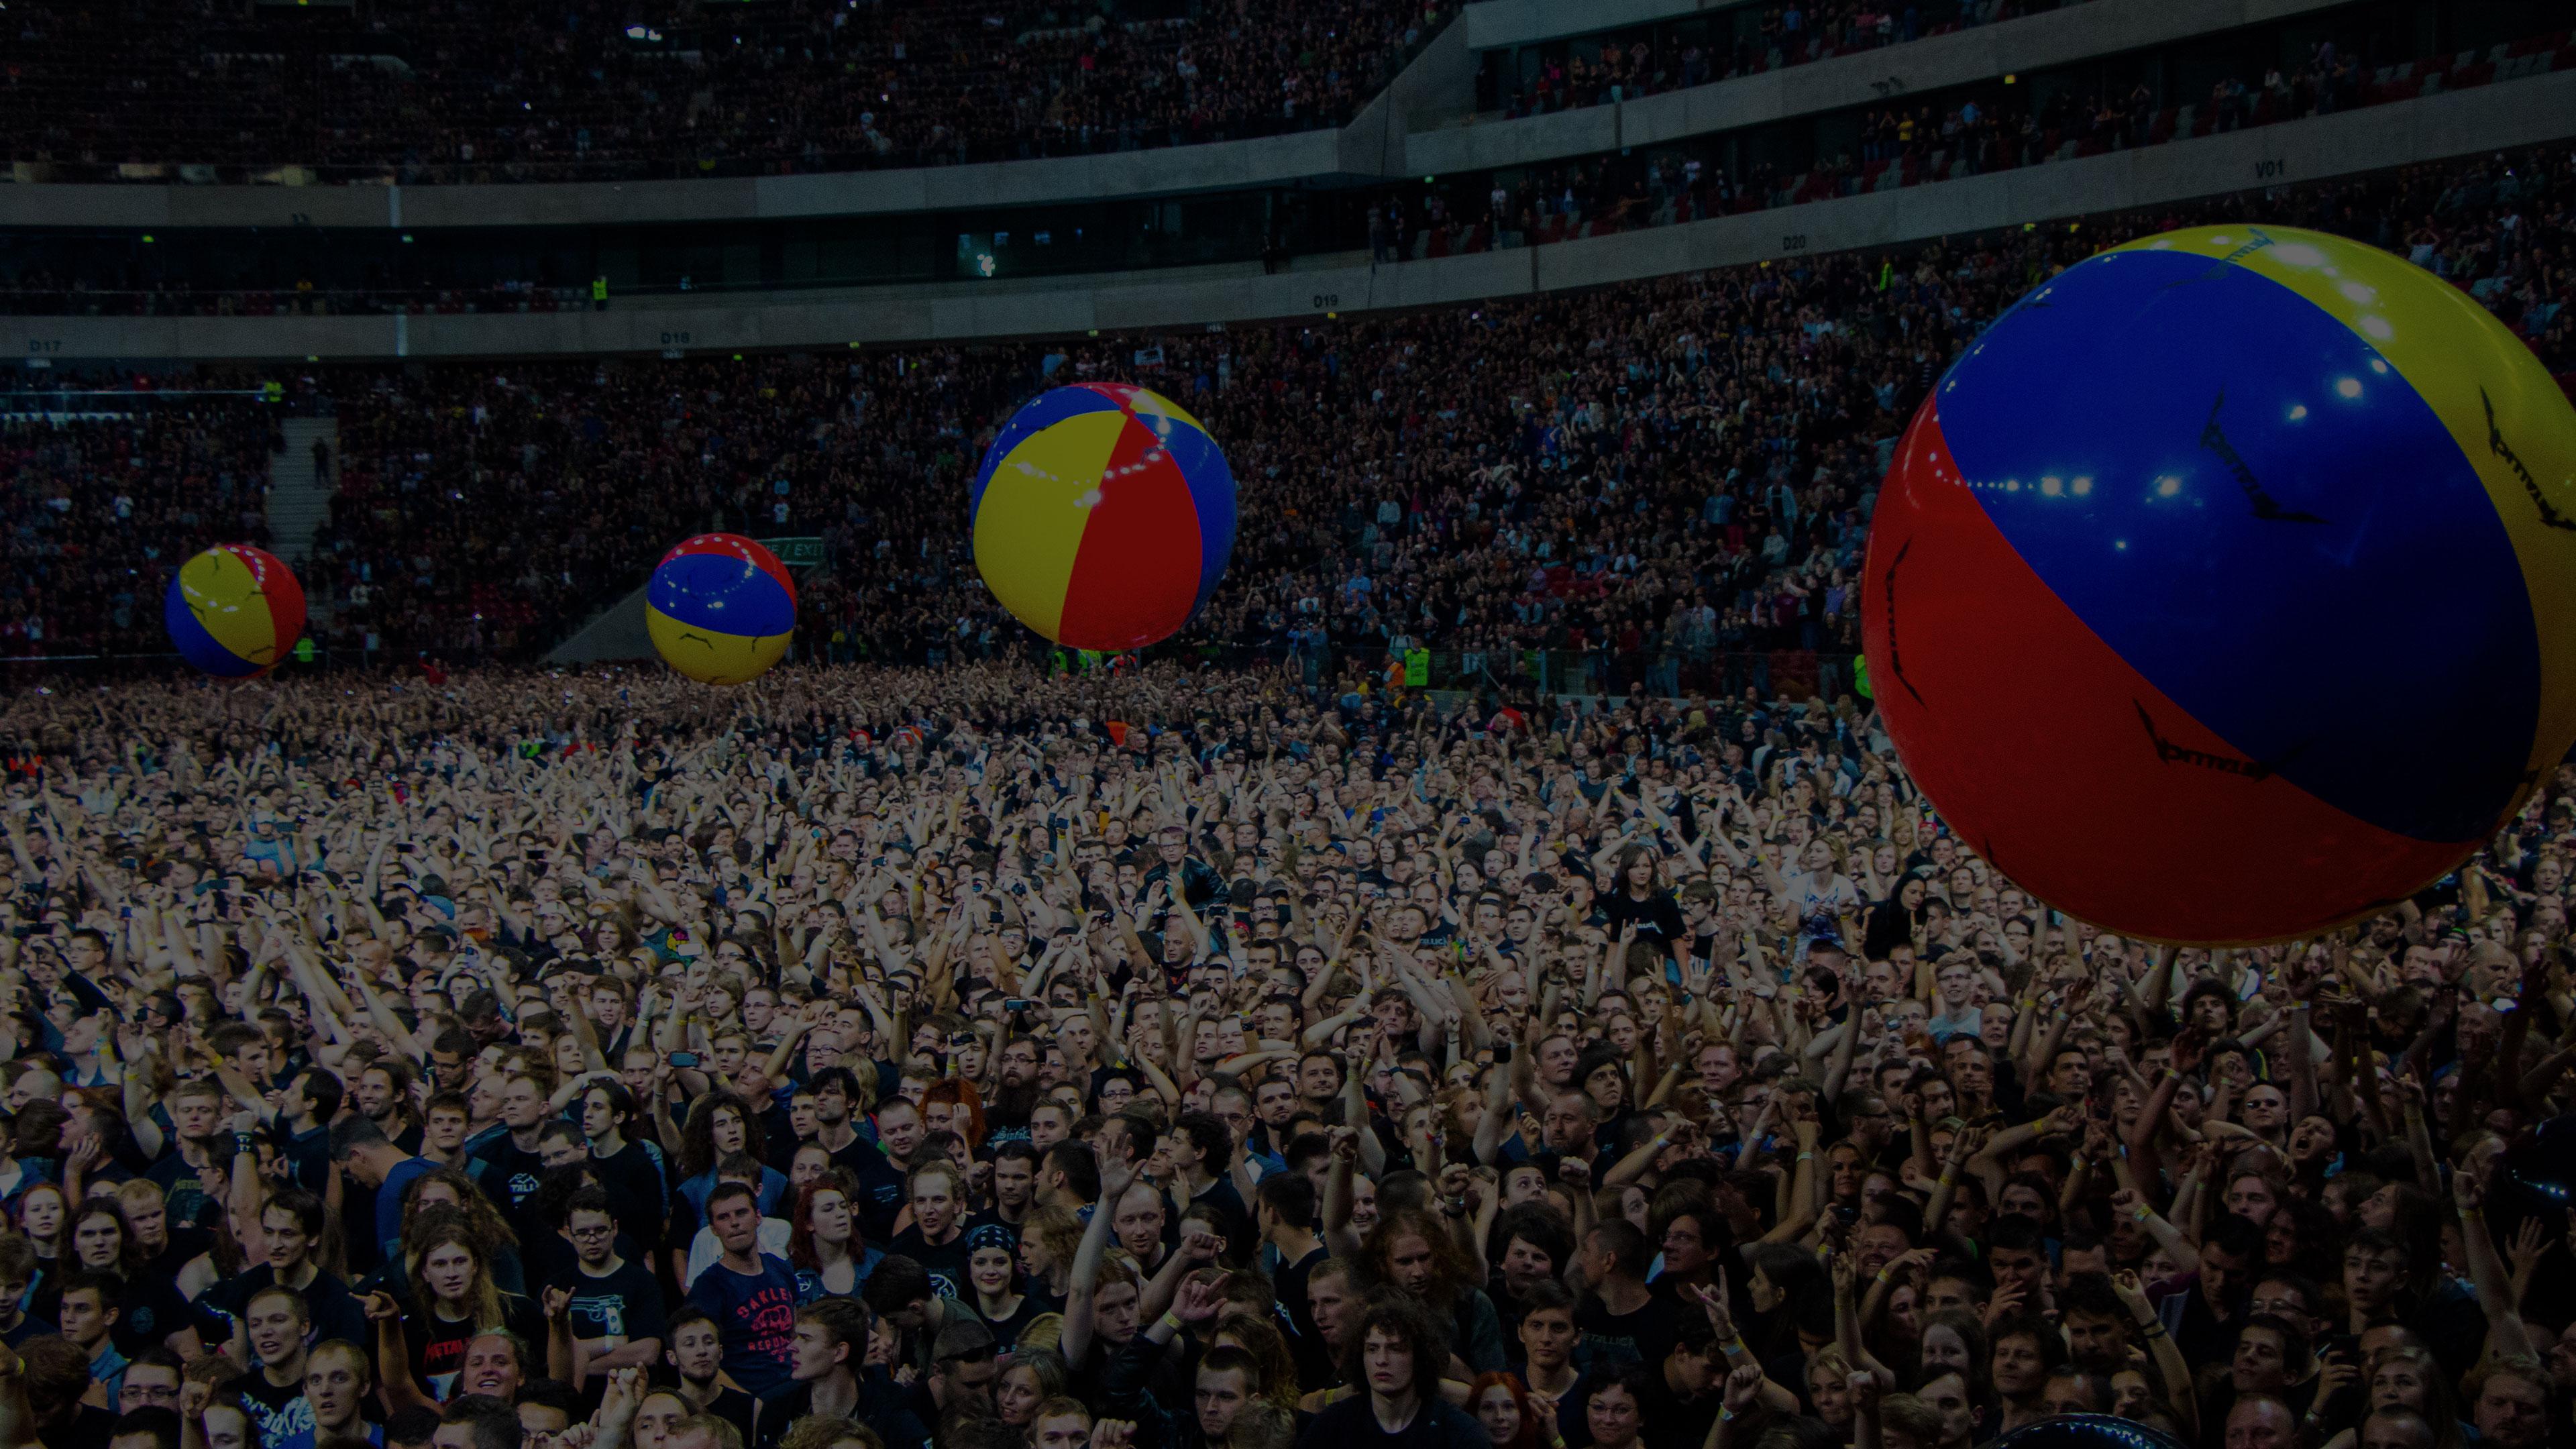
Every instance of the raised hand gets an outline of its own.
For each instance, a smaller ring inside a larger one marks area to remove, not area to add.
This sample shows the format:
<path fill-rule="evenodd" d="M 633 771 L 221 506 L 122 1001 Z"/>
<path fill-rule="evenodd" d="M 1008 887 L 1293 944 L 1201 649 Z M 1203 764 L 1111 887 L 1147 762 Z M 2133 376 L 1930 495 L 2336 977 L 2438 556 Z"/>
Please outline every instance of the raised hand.
<path fill-rule="evenodd" d="M 2341 1392 L 2361 1382 L 2361 1367 L 2347 1353 L 2336 1352 L 2324 1355 L 2319 1360 L 2316 1394 L 2313 1401 L 2320 1405 L 2328 1404 Z"/>
<path fill-rule="evenodd" d="M 2146 1296 L 2139 1276 L 2135 1270 L 2124 1270 L 2112 1276 L 2112 1287 L 2121 1302 L 2142 1325 L 2154 1317 L 2154 1310 Z"/>
<path fill-rule="evenodd" d="M 640 1366 L 629 1366 L 610 1371 L 600 1405 L 593 1422 L 599 1429 L 621 1429 L 633 1419 L 645 1397 L 643 1371 Z"/>
<path fill-rule="evenodd" d="M 1103 1164 L 1100 1176 L 1102 1192 L 1100 1203 L 1114 1213 L 1116 1204 L 1133 1184 L 1138 1176 L 1138 1166 L 1132 1162 L 1114 1159 Z"/>
<path fill-rule="evenodd" d="M 1723 1406 L 1732 1413 L 1739 1416 L 1749 1411 L 1758 1399 L 1764 1376 L 1759 1363 L 1748 1363 L 1736 1367 L 1730 1371 L 1725 1382 Z"/>
<path fill-rule="evenodd" d="M 2020 1312 L 2028 1295 L 2026 1287 L 2018 1282 L 1998 1287 L 1991 1297 L 1985 1311 L 1985 1324 L 1989 1331 Z"/>
<path fill-rule="evenodd" d="M 2512 1275 L 2517 1280 L 2526 1279 L 2539 1260 L 2549 1249 L 2551 1242 L 2549 1233 L 2536 1213 L 2526 1213 L 2507 1251 Z"/>
<path fill-rule="evenodd" d="M 1214 1318 L 1225 1305 L 1221 1283 L 1195 1273 L 1182 1283 L 1171 1312 L 1186 1324 L 1199 1324 Z"/>
<path fill-rule="evenodd" d="M 2475 1172 L 2463 1169 L 2454 1172 L 2451 1181 L 2456 1208 L 2464 1216 L 2478 1212 L 2483 1205 L 2484 1187 Z"/>
<path fill-rule="evenodd" d="M 1722 1268 L 1715 1286 L 1703 1285 L 1693 1289 L 1717 1334 L 1720 1344 L 1731 1342 L 1736 1337 Z"/>

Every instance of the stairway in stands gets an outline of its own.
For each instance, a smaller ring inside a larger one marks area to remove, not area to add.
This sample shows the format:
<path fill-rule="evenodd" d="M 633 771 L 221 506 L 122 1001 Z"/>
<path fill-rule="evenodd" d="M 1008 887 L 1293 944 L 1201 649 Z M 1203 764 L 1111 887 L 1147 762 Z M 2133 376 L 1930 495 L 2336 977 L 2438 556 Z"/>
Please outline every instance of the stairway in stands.
<path fill-rule="evenodd" d="M 316 536 L 327 522 L 341 462 L 335 418 L 294 417 L 283 420 L 284 453 L 273 460 L 265 510 L 274 552 L 296 571 L 306 590 L 309 633 L 330 621 L 331 601 L 317 586 L 318 581 L 306 565 L 314 549 Z M 326 446 L 331 466 L 327 479 L 315 469 L 314 446 L 317 440 Z"/>

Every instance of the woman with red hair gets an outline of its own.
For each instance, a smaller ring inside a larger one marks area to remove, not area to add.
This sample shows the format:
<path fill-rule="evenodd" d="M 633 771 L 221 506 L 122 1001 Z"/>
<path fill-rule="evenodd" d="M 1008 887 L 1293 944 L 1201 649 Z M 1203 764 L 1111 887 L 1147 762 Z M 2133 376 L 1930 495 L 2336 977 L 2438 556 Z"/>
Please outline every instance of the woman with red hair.
<path fill-rule="evenodd" d="M 1539 1418 L 1520 1379 L 1508 1371 L 1485 1372 L 1474 1380 L 1465 1407 L 1484 1429 L 1492 1449 L 1544 1449 L 1540 1435 Z"/>
<path fill-rule="evenodd" d="M 972 1083 L 959 1078 L 947 1078 L 930 1084 L 924 1093 L 921 1105 L 925 1134 L 934 1134 L 943 1130 L 956 1132 L 965 1143 L 970 1153 L 979 1152 L 984 1142 L 986 1127 L 980 1094 Z"/>

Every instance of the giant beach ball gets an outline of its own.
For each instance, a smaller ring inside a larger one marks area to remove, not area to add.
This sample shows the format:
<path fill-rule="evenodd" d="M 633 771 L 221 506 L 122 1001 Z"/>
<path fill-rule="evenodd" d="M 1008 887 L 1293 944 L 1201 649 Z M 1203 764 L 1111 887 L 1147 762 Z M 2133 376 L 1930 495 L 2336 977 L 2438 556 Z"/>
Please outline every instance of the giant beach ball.
<path fill-rule="evenodd" d="M 692 536 L 673 547 L 658 563 L 647 585 L 647 626 L 656 649 L 674 670 L 701 683 L 728 685 L 748 682 L 769 670 L 784 654 L 796 621 L 798 598 L 786 569 L 769 549 L 752 539 L 726 532 Z"/>
<path fill-rule="evenodd" d="M 306 622 L 306 601 L 298 581 L 281 559 L 250 545 L 228 544 L 214 546 L 183 561 L 165 593 L 165 628 L 176 649 L 189 664 L 210 675 L 235 679 L 265 674 L 283 661 L 301 636 Z"/>
<path fill-rule="evenodd" d="M 2059 910 L 2126 934 L 2175 943 L 2247 943 L 2310 933 L 2390 907 L 2448 873 L 2518 808 L 2576 740 L 2576 411 L 2530 351 L 2472 298 L 2402 259 L 2344 238 L 2289 228 L 2221 226 L 2168 233 L 2103 252 L 2042 283 L 1993 323 L 1940 379 L 1901 440 L 1874 519 L 1863 576 L 1864 643 L 1876 700 L 1905 766 L 1965 845 Z"/>
<path fill-rule="evenodd" d="M 1028 627 L 1058 645 L 1106 651 L 1135 649 L 1171 636 L 1205 605 L 1228 563 L 1237 519 L 1234 482 L 1226 461 L 1197 418 L 1147 388 L 1094 382 L 1051 390 L 1021 408 L 996 436 L 975 478 L 971 498 L 975 559 L 998 602 Z"/>

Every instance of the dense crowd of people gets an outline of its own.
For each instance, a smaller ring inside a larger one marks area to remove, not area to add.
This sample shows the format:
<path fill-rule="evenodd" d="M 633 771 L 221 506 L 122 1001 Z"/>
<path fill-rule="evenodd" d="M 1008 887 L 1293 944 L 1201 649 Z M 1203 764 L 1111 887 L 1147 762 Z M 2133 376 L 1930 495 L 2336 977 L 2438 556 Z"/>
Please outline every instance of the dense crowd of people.
<path fill-rule="evenodd" d="M 65 403 L 0 395 L 0 600 L 0 657 L 166 652 L 162 593 L 176 564 L 215 540 L 267 544 L 266 499 L 274 441 L 273 421 L 241 397 L 205 397 L 129 411 L 121 399 L 86 398 Z"/>
<path fill-rule="evenodd" d="M 234 180 L 270 177 L 291 166 L 325 181 L 432 183 L 756 174 L 949 164 L 1237 139 L 1342 123 L 1456 10 L 1435 0 L 1083 0 L 785 0 L 742 6 L 671 0 L 603 6 L 591 0 L 532 5 L 463 0 L 268 11 L 218 3 L 94 5 L 20 0 L 1 15 L 0 126 L 12 161 L 34 163 L 59 180 L 170 179 L 183 166 Z"/>
<path fill-rule="evenodd" d="M 2576 40 L 2563 30 L 2494 45 L 2490 49 L 2376 67 L 2329 43 L 2314 44 L 2305 66 L 2251 65 L 2216 79 L 2207 97 L 2160 97 L 2144 82 L 2108 90 L 2092 75 L 2062 85 L 2045 76 L 1967 87 L 1936 96 L 1863 107 L 1854 117 L 1849 142 L 1825 142 L 1828 128 L 1811 122 L 1781 122 L 1764 134 L 1707 136 L 1518 168 L 1500 175 L 1485 196 L 1424 196 L 1408 188 L 1390 189 L 1371 216 L 1370 245 L 1380 262 L 1446 256 L 1619 233 L 2097 156 L 2576 68 Z"/>
<path fill-rule="evenodd" d="M 1308 687 L 1294 670 L 1156 665 L 1067 677 L 1009 660 L 788 668 L 740 691 L 705 690 L 657 669 L 323 677 L 223 687 L 152 681 L 0 698 L 0 997 L 0 1444 L 61 1449 L 1222 1449 L 1965 1449 L 2063 1414 L 2108 1414 L 2206 1449 L 2533 1449 L 2567 1441 L 2576 1382 L 2576 1239 L 2566 1207 L 2576 1010 L 2567 939 L 2576 767 L 2562 766 L 2450 883 L 2322 938 L 2228 950 L 2157 948 L 2058 916 L 1958 842 L 1909 783 L 1873 713 L 1748 693 L 1611 707 Z"/>
<path fill-rule="evenodd" d="M 2533 1449 L 2576 1441 L 2575 762 L 2560 765 L 2455 875 L 2365 921 L 2282 945 L 2178 950 L 2055 914 L 1945 828 L 1862 699 L 1769 668 L 1856 650 L 1858 566 L 1889 444 L 1959 348 L 2020 294 L 2099 248 L 2173 226 L 2243 220 L 2326 228 L 2402 253 L 2472 294 L 2576 382 L 2576 147 L 2559 146 L 2124 215 L 1435 312 L 1088 341 L 806 356 L 224 370 L 0 394 L 0 659 L 0 889 L 0 1449 L 1969 1449 L 2061 1415 L 2112 1414 L 2196 1449 Z M 1172 651 L 1098 666 L 1042 657 L 975 575 L 965 496 L 994 428 L 1041 387 L 1138 380 L 1180 400 L 1225 447 L 1242 505 L 1230 574 Z M 332 664 L 248 683 L 36 673 L 61 655 L 157 655 L 169 571 L 207 542 L 258 541 L 286 416 L 336 420 L 316 465 L 337 491 L 301 574 Z M 646 667 L 543 670 L 526 662 L 701 529 L 821 538 L 827 562 L 802 576 L 801 660 L 729 692 Z M 573 66 L 608 11 L 497 18 L 456 0 L 421 7 L 418 33 L 495 18 L 492 52 Z M 1441 650 L 1437 695 L 1385 665 Z M 1883 119 L 1869 161 L 1922 140 Z M 2345 104 L 2329 63 L 2307 103 Z"/>
<path fill-rule="evenodd" d="M 1957 346 L 2048 271 L 2129 237 L 2178 225 L 2253 217 L 2343 232 L 2408 255 L 2478 296 L 2560 373 L 2576 372 L 2576 284 L 2563 246 L 2576 204 L 2576 151 L 2550 149 L 1879 254 L 1838 256 L 1411 316 L 1058 344 L 904 350 L 847 357 L 318 368 L 288 379 L 291 403 L 337 412 L 334 511 L 301 575 L 334 658 L 526 659 L 635 582 L 678 536 L 710 528 L 825 539 L 830 563 L 803 578 L 805 648 L 817 658 L 922 663 L 1013 654 L 1025 640 L 975 575 L 966 523 L 967 485 L 996 424 L 1043 386 L 1089 377 L 1135 380 L 1169 393 L 1208 423 L 1238 477 L 1243 516 L 1229 577 L 1182 642 L 1318 667 L 1427 647 L 1460 676 L 1525 674 L 1528 651 L 1557 651 L 1604 684 L 1762 683 L 1771 653 L 1854 653 L 1854 578 L 1881 454 Z M 6 500 L 12 565 L 0 611 L 44 619 L 43 641 L 11 635 L 7 654 L 157 650 L 154 604 L 171 565 L 195 546 L 258 534 L 216 504 L 249 509 L 264 406 L 251 400 L 136 401 L 136 423 L 0 426 L 21 465 Z M 153 500 L 167 535 L 117 520 L 118 498 Z M 232 467 L 163 462 L 231 438 Z"/>
<path fill-rule="evenodd" d="M 1496 107 L 1512 118 L 1619 102 L 1742 76 L 1853 54 L 2053 9 L 2085 0 L 1912 0 L 1900 6 L 1889 0 L 1788 0 L 1747 13 L 1720 12 L 1714 33 L 1709 22 L 1689 18 L 1526 48 L 1527 62 L 1515 51 L 1490 52 L 1486 64 Z"/>
<path fill-rule="evenodd" d="M 2303 66 L 2249 64 L 2212 82 L 2206 99 L 2168 103 L 2144 82 L 2106 90 L 2090 75 L 2073 84 L 2039 75 L 1866 107 L 1854 115 L 1846 142 L 1816 140 L 1833 129 L 1807 120 L 1508 169 L 1407 182 L 1296 212 L 1297 222 L 1238 239 L 1247 264 L 1257 244 L 1266 267 L 1299 253 L 1366 249 L 1381 264 L 1561 242 L 2080 159 L 2576 68 L 2576 32 L 2560 31 L 2402 64 L 2375 65 L 2330 42 L 2314 43 Z M 49 264 L 0 256 L 0 312 L 40 315 L 351 315 L 557 312 L 593 306 L 589 284 L 500 283 L 318 286 L 279 278 L 211 287 L 158 279 L 138 262 L 53 256 Z M 1729 169 L 1729 157 L 1794 157 L 1753 161 Z"/>

